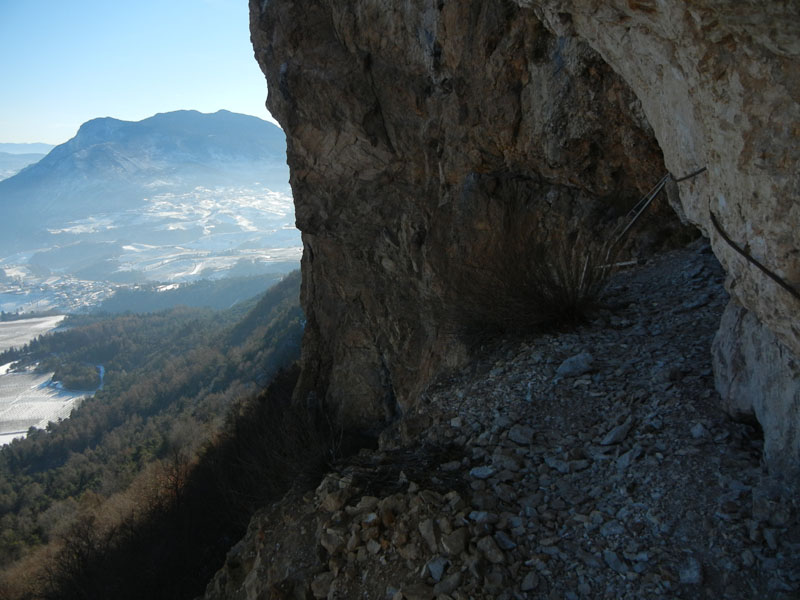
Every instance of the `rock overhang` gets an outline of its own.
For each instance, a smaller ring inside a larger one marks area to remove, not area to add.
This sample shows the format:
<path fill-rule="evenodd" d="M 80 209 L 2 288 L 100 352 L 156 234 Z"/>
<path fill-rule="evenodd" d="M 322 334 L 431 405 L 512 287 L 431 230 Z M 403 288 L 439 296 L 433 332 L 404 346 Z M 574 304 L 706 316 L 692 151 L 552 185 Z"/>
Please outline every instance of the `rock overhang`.
<path fill-rule="evenodd" d="M 317 392 L 342 408 L 347 420 L 367 427 L 409 409 L 432 375 L 448 363 L 458 363 L 466 354 L 439 324 L 453 305 L 453 265 L 464 258 L 498 252 L 504 224 L 519 218 L 519 197 L 530 197 L 525 212 L 538 211 L 538 224 L 554 235 L 588 223 L 609 196 L 635 197 L 668 170 L 677 177 L 706 166 L 704 174 L 673 186 L 670 198 L 676 210 L 710 237 L 715 252 L 728 272 L 730 292 L 776 335 L 777 341 L 797 356 L 800 343 L 795 302 L 728 247 L 709 219 L 712 210 L 731 237 L 741 240 L 774 271 L 795 285 L 800 274 L 798 181 L 798 114 L 797 26 L 789 4 L 776 3 L 761 12 L 755 3 L 605 2 L 406 2 L 401 7 L 365 0 L 358 2 L 287 0 L 252 7 L 255 53 L 270 82 L 269 107 L 286 130 L 297 213 L 305 244 L 303 303 L 310 315 L 299 394 Z"/>

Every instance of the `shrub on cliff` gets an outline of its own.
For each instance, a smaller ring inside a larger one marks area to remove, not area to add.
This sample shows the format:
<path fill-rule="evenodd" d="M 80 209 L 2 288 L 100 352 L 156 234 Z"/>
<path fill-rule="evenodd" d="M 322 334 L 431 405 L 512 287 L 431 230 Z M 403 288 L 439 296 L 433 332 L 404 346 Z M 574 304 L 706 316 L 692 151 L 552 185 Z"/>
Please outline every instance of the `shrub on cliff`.
<path fill-rule="evenodd" d="M 593 308 L 597 306 L 612 269 L 613 256 L 609 256 L 608 246 L 583 234 L 576 234 L 554 240 L 532 242 L 530 237 L 510 236 L 503 241 L 501 249 L 492 255 L 486 267 L 465 269 L 460 296 L 460 308 L 457 320 L 464 335 L 480 337 L 494 333 L 532 332 L 573 327 L 584 321 Z"/>

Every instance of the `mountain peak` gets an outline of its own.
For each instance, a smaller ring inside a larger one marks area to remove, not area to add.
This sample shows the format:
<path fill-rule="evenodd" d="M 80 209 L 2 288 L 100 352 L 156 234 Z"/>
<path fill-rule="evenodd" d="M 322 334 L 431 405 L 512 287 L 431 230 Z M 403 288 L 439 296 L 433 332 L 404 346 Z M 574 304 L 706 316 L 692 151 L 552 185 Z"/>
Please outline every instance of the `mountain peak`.
<path fill-rule="evenodd" d="M 56 147 L 39 162 L 0 182 L 0 210 L 18 215 L 17 223 L 28 222 L 34 227 L 36 218 L 54 222 L 88 216 L 102 210 L 130 208 L 158 191 L 186 190 L 186 186 L 244 184 L 257 181 L 270 183 L 272 189 L 286 189 L 285 137 L 280 127 L 256 117 L 223 110 L 208 115 L 191 109 L 157 114 L 137 122 L 107 117 L 93 119 L 83 124 L 72 139 Z M 7 238 L 19 238 L 19 232 L 9 231 Z M 280 181 L 273 178 L 280 171 Z"/>
<path fill-rule="evenodd" d="M 67 143 L 80 139 L 85 142 L 92 140 L 106 140 L 116 134 L 119 129 L 130 122 L 120 120 L 110 117 L 103 117 L 90 120 L 81 125 L 75 137 L 68 141 Z"/>

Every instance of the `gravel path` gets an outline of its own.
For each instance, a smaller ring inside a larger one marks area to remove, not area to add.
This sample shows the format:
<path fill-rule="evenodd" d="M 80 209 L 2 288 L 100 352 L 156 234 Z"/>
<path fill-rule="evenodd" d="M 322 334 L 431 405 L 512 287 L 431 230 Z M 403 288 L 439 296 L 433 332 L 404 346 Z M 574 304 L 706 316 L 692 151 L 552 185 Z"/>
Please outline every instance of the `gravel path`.
<path fill-rule="evenodd" d="M 758 425 L 731 422 L 719 409 L 711 371 L 710 344 L 727 300 L 722 271 L 707 247 L 700 242 L 618 275 L 610 286 L 607 305 L 590 324 L 572 333 L 504 341 L 484 350 L 468 368 L 449 375 L 430 388 L 416 410 L 383 434 L 378 452 L 364 452 L 327 476 L 314 494 L 289 497 L 255 517 L 246 538 L 231 551 L 225 568 L 209 586 L 207 598 L 303 597 L 400 599 L 535 598 L 797 598 L 800 594 L 800 531 L 796 498 L 764 469 Z"/>

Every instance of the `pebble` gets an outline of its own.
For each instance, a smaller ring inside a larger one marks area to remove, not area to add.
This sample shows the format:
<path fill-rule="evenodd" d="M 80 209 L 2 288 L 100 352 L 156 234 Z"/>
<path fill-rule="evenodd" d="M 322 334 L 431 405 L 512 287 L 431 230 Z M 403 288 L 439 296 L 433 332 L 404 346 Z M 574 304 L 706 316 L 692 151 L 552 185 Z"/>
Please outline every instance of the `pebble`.
<path fill-rule="evenodd" d="M 627 573 L 628 569 L 627 568 L 614 551 L 607 549 L 603 551 L 603 558 L 606 564 L 611 568 L 619 573 L 623 574 Z"/>
<path fill-rule="evenodd" d="M 374 539 L 369 539 L 366 545 L 366 548 L 369 553 L 373 555 L 377 554 L 381 549 L 381 544 Z"/>
<path fill-rule="evenodd" d="M 316 576 L 311 583 L 311 591 L 315 598 L 319 599 L 327 597 L 334 579 L 334 573 L 327 571 Z"/>
<path fill-rule="evenodd" d="M 470 475 L 477 479 L 483 480 L 487 479 L 496 473 L 495 469 L 491 466 L 483 466 L 475 467 L 470 470 Z"/>
<path fill-rule="evenodd" d="M 570 357 L 563 361 L 557 369 L 555 380 L 559 380 L 568 377 L 576 377 L 591 372 L 594 358 L 591 353 L 585 351 Z"/>
<path fill-rule="evenodd" d="M 691 436 L 695 439 L 702 439 L 710 436 L 708 432 L 702 423 L 697 423 L 691 427 L 690 432 Z"/>
<path fill-rule="evenodd" d="M 619 457 L 616 462 L 616 469 L 621 472 L 626 471 L 631 465 L 642 453 L 642 448 L 637 444 L 630 450 Z"/>
<path fill-rule="evenodd" d="M 753 566 L 755 563 L 755 557 L 752 551 L 746 548 L 741 554 L 741 559 L 744 566 L 748 568 Z"/>
<path fill-rule="evenodd" d="M 689 557 L 684 565 L 681 569 L 679 575 L 681 583 L 699 585 L 703 583 L 702 567 L 699 561 L 693 557 Z"/>
<path fill-rule="evenodd" d="M 441 580 L 446 569 L 451 564 L 449 560 L 440 556 L 436 556 L 425 564 L 426 569 L 435 582 L 439 582 Z"/>
<path fill-rule="evenodd" d="M 451 556 L 458 556 L 464 552 L 469 539 L 469 533 L 467 529 L 462 527 L 455 530 L 451 533 L 442 537 L 442 547 L 447 554 Z"/>
<path fill-rule="evenodd" d="M 570 472 L 570 466 L 566 461 L 551 457 L 547 457 L 545 460 L 545 464 L 561 473 L 565 474 Z"/>
<path fill-rule="evenodd" d="M 525 576 L 522 581 L 520 588 L 523 592 L 531 591 L 537 588 L 539 584 L 539 579 L 537 575 L 534 571 L 529 571 Z"/>
<path fill-rule="evenodd" d="M 494 534 L 494 538 L 499 548 L 505 551 L 511 550 L 517 547 L 517 545 L 511 538 L 508 534 L 503 531 L 498 531 Z"/>
<path fill-rule="evenodd" d="M 485 536 L 477 542 L 476 546 L 491 563 L 502 563 L 505 561 L 505 557 L 502 551 L 498 547 L 493 538 L 489 536 Z"/>
<path fill-rule="evenodd" d="M 445 600 L 442 596 L 451 594 L 459 588 L 463 580 L 463 576 L 461 572 L 458 572 L 447 575 L 441 582 L 436 583 L 433 588 L 433 593 L 436 598 L 440 600 Z"/>
<path fill-rule="evenodd" d="M 622 535 L 626 531 L 624 527 L 616 520 L 612 520 L 605 523 L 600 529 L 601 534 L 606 537 L 613 536 Z"/>
<path fill-rule="evenodd" d="M 416 583 L 412 584 L 406 585 L 401 588 L 402 599 L 410 600 L 432 600 L 434 597 L 434 592 L 432 587 L 421 583 Z"/>
<path fill-rule="evenodd" d="M 436 527 L 433 520 L 429 518 L 419 523 L 418 529 L 423 539 L 427 544 L 430 550 L 433 552 L 437 552 Z"/>
<path fill-rule="evenodd" d="M 508 439 L 509 439 L 519 445 L 526 446 L 532 443 L 534 438 L 534 431 L 531 427 L 524 425 L 516 424 L 508 431 Z"/>
<path fill-rule="evenodd" d="M 629 414 L 625 421 L 611 430 L 605 435 L 600 443 L 602 446 L 606 446 L 614 444 L 618 444 L 626 438 L 632 425 L 632 418 Z"/>

